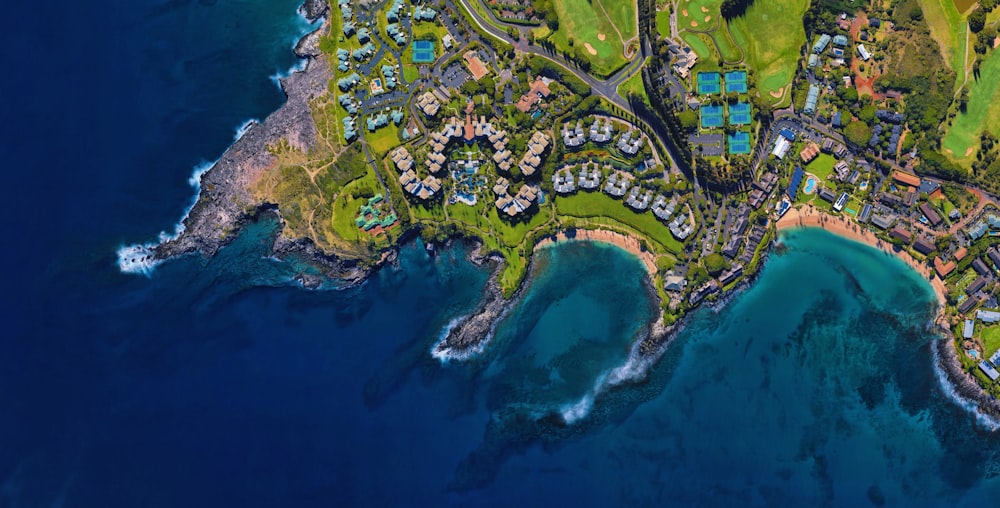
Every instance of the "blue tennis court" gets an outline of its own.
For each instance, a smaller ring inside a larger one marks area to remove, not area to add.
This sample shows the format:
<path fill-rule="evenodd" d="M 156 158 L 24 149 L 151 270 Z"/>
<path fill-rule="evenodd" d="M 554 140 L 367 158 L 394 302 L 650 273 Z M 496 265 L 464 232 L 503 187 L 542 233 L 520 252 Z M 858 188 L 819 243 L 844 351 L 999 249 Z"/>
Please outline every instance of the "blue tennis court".
<path fill-rule="evenodd" d="M 721 106 L 705 105 L 700 108 L 701 114 L 701 125 L 703 129 L 723 127 L 723 107 Z"/>
<path fill-rule="evenodd" d="M 725 86 L 727 94 L 732 92 L 741 93 L 747 93 L 747 75 L 745 71 L 733 71 L 725 73 Z"/>
<path fill-rule="evenodd" d="M 751 152 L 750 133 L 747 131 L 740 131 L 728 136 L 728 149 L 730 154 L 748 154 Z"/>
<path fill-rule="evenodd" d="M 702 95 L 716 94 L 721 92 L 720 74 L 717 72 L 701 72 L 697 74 L 698 83 L 697 84 L 698 93 Z"/>
<path fill-rule="evenodd" d="M 739 126 L 751 124 L 751 106 L 747 103 L 737 103 L 729 106 L 729 125 Z"/>
<path fill-rule="evenodd" d="M 434 51 L 434 45 L 433 41 L 419 40 L 412 43 L 412 63 L 431 63 L 435 60 Z"/>

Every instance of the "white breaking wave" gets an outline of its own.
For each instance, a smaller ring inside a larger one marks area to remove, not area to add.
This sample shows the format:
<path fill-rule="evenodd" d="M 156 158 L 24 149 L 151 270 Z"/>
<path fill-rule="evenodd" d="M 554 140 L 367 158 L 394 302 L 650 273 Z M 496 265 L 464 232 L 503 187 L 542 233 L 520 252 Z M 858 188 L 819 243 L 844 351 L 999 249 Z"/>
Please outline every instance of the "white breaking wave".
<path fill-rule="evenodd" d="M 484 347 L 481 342 L 479 346 L 463 353 L 457 353 L 452 348 L 444 347 L 444 343 L 450 332 L 467 316 L 463 316 L 454 317 L 445 327 L 437 340 L 431 350 L 431 355 L 440 362 L 444 364 L 448 363 L 453 360 L 458 361 L 463 361 L 468 359 L 481 353 Z"/>
<path fill-rule="evenodd" d="M 159 243 L 151 242 L 122 246 L 117 250 L 118 265 L 121 272 L 131 274 L 140 274 L 150 276 L 154 270 L 162 261 L 155 256 L 154 250 L 158 245 L 178 238 L 185 230 L 184 222 L 197 202 L 201 188 L 201 179 L 204 174 L 215 165 L 217 161 L 203 162 L 196 166 L 188 180 L 189 184 L 195 189 L 194 198 L 186 208 L 181 220 L 175 225 L 173 234 L 161 231 L 158 237 Z"/>
<path fill-rule="evenodd" d="M 235 143 L 241 138 L 255 125 L 261 122 L 257 119 L 249 119 L 242 124 L 236 128 L 233 141 Z"/>
<path fill-rule="evenodd" d="M 990 416 L 979 411 L 979 406 L 974 402 L 964 397 L 956 391 L 955 387 L 948 379 L 947 375 L 940 365 L 940 356 L 936 347 L 932 344 L 931 348 L 933 361 L 932 362 L 935 375 L 942 390 L 955 404 L 962 408 L 975 417 L 977 422 L 985 428 L 991 431 L 995 431 L 1000 430 L 1000 421 Z"/>
<path fill-rule="evenodd" d="M 562 417 L 566 424 L 572 424 L 586 417 L 590 412 L 593 406 L 594 398 L 593 394 L 587 394 L 574 404 L 564 407 L 561 411 Z"/>

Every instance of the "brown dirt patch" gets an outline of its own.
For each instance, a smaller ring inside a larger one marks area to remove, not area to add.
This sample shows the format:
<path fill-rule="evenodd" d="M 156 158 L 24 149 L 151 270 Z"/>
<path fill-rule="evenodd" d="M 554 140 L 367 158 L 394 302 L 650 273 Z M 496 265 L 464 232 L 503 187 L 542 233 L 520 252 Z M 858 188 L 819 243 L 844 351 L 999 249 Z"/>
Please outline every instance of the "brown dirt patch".
<path fill-rule="evenodd" d="M 597 55 L 597 51 L 594 48 L 590 43 L 585 43 L 585 48 L 590 55 Z"/>

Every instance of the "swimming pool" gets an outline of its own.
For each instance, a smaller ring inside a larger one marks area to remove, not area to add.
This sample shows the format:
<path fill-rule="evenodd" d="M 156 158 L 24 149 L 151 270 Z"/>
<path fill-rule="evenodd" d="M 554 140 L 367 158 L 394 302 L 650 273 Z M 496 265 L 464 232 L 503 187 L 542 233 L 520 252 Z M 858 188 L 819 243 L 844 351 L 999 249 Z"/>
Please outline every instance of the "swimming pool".
<path fill-rule="evenodd" d="M 817 183 L 816 178 L 812 177 L 808 177 L 805 184 L 804 191 L 807 194 L 812 194 L 815 190 Z"/>

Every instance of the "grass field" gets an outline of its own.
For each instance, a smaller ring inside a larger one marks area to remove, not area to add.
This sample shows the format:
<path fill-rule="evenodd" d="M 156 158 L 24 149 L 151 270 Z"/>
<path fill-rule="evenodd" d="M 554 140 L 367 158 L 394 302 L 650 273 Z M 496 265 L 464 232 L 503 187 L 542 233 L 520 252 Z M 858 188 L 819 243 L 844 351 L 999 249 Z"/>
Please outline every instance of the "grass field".
<path fill-rule="evenodd" d="M 940 44 L 945 61 L 956 71 L 956 88 L 961 86 L 965 79 L 966 57 L 966 40 L 968 29 L 966 17 L 959 13 L 953 0 L 918 0 L 933 37 Z M 974 58 L 974 53 L 969 50 L 970 56 Z"/>
<path fill-rule="evenodd" d="M 995 133 L 1000 132 L 1000 87 L 996 87 L 1000 79 L 1000 53 L 994 50 L 983 63 L 980 68 L 980 78 L 976 82 L 970 79 L 969 100 L 966 112 L 956 116 L 942 141 L 945 152 L 954 161 L 968 168 L 974 160 L 979 147 L 979 135 L 985 128 Z"/>
<path fill-rule="evenodd" d="M 621 202 L 599 192 L 583 192 L 567 197 L 556 197 L 556 208 L 560 214 L 582 218 L 609 218 L 636 230 L 660 246 L 659 252 L 679 253 L 683 247 L 680 242 L 673 238 L 667 226 L 661 222 L 651 213 L 636 213 L 629 209 Z"/>
<path fill-rule="evenodd" d="M 649 104 L 649 100 L 642 80 L 642 73 L 636 73 L 627 80 L 621 83 L 618 88 L 618 94 L 624 98 L 627 98 L 628 94 L 631 93 L 642 97 L 647 104 Z"/>
<path fill-rule="evenodd" d="M 806 171 L 816 176 L 822 180 L 826 180 L 832 174 L 834 165 L 836 160 L 832 155 L 821 153 L 805 168 Z"/>
<path fill-rule="evenodd" d="M 579 53 L 590 58 L 593 74 L 607 77 L 627 63 L 624 54 L 625 42 L 637 33 L 636 20 L 636 2 L 621 2 L 621 5 L 613 8 L 606 14 L 600 1 L 576 0 L 553 0 L 559 20 L 559 28 L 550 38 L 561 50 L 568 52 L 576 52 L 576 47 L 580 48 Z M 575 44 L 570 48 L 569 40 L 572 36 Z"/>
<path fill-rule="evenodd" d="M 785 87 L 789 85 L 797 67 L 799 58 L 799 50 L 805 42 L 805 33 L 802 19 L 810 0 L 789 0 L 785 2 L 755 2 L 747 11 L 745 15 L 732 21 L 730 26 L 735 42 L 744 49 L 746 54 L 745 63 L 755 71 L 762 96 L 776 103 L 782 100 L 777 97 Z"/>

